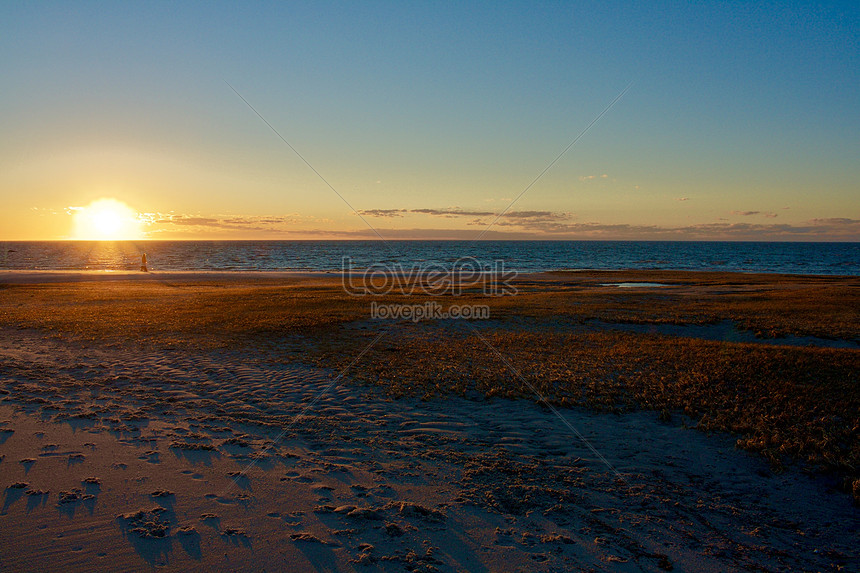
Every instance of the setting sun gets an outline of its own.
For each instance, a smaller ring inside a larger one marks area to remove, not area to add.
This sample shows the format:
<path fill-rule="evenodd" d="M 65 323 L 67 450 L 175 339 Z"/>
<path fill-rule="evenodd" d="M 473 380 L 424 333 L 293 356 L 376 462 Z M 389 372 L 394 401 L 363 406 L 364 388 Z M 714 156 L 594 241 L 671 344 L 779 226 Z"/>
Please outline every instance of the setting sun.
<path fill-rule="evenodd" d="M 124 203 L 115 199 L 104 198 L 94 201 L 87 206 L 79 209 L 74 214 L 74 238 L 82 240 L 131 240 L 143 238 L 137 213 L 130 207 Z"/>

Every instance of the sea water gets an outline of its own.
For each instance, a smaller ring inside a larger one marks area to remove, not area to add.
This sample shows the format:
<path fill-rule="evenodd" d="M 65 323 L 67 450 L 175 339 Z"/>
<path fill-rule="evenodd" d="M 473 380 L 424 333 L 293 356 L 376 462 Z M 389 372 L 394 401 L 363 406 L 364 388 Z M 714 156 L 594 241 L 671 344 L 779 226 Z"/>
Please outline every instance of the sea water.
<path fill-rule="evenodd" d="M 839 275 L 860 275 L 860 243 L 764 242 L 561 241 L 295 241 L 110 241 L 0 242 L 0 270 L 137 270 L 140 266 L 141 254 L 146 253 L 150 271 L 281 271 L 340 272 L 347 263 L 354 271 L 375 266 L 403 270 L 438 265 L 450 267 L 466 257 L 474 258 L 487 268 L 495 263 L 503 264 L 505 270 L 523 273 L 555 270 L 618 269 L 660 269 Z"/>

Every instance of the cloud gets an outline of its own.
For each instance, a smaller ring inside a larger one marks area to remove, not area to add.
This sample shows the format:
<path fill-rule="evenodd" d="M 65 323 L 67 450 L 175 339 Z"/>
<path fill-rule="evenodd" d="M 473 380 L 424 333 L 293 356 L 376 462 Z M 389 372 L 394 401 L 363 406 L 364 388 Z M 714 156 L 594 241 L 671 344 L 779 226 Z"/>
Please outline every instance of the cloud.
<path fill-rule="evenodd" d="M 162 225 L 170 225 L 182 227 L 188 227 L 208 229 L 229 230 L 258 231 L 265 231 L 266 227 L 262 225 L 243 218 L 234 218 L 223 219 L 207 217 L 201 217 L 177 215 L 167 218 L 156 219 L 153 224 Z"/>
<path fill-rule="evenodd" d="M 189 216 L 178 215 L 156 220 L 155 223 L 160 224 L 187 225 L 191 226 L 200 225 L 208 225 L 219 224 L 219 220 L 214 218 L 193 217 Z"/>
<path fill-rule="evenodd" d="M 545 232 L 552 235 L 563 235 L 567 238 L 592 238 L 645 240 L 649 239 L 718 240 L 783 240 L 826 239 L 857 240 L 860 236 L 860 220 L 844 218 L 832 218 L 828 219 L 814 219 L 803 224 L 761 224 L 717 222 L 673 227 L 664 227 L 652 225 L 606 224 L 595 222 L 560 224 L 545 227 Z"/>
<path fill-rule="evenodd" d="M 536 214 L 526 217 L 509 219 L 504 217 L 495 222 L 495 226 L 499 227 L 516 228 L 527 232 L 550 233 L 555 233 L 562 229 L 566 229 L 571 223 L 572 215 L 568 213 L 559 213 L 541 212 L 540 214 Z"/>
<path fill-rule="evenodd" d="M 676 199 L 678 201 L 684 202 L 689 200 L 689 197 L 681 197 Z"/>
<path fill-rule="evenodd" d="M 569 220 L 572 214 L 565 212 L 537 211 L 513 211 L 505 213 L 502 217 L 503 218 L 511 219 L 517 221 L 521 221 L 525 220 L 530 221 L 552 221 Z"/>
<path fill-rule="evenodd" d="M 363 216 L 380 217 L 402 217 L 404 213 L 409 212 L 405 209 L 370 209 L 368 210 L 359 210 L 358 213 Z"/>
<path fill-rule="evenodd" d="M 462 210 L 458 208 L 436 209 L 423 208 L 421 209 L 413 209 L 409 210 L 410 213 L 423 214 L 434 216 L 450 218 L 452 217 L 467 216 L 475 217 L 476 216 L 493 216 L 497 213 L 490 211 L 476 211 Z"/>
<path fill-rule="evenodd" d="M 847 218 L 816 218 L 809 221 L 814 225 L 825 225 L 829 226 L 833 225 L 844 226 L 860 226 L 860 220 Z"/>
<path fill-rule="evenodd" d="M 433 217 L 450 218 L 469 217 L 475 222 L 480 223 L 481 218 L 494 218 L 500 215 L 496 211 L 465 210 L 457 208 L 419 208 L 417 209 L 371 209 L 357 211 L 361 216 L 384 217 L 401 217 L 407 213 L 411 214 L 428 215 Z M 499 217 L 500 221 L 518 221 L 522 223 L 541 221 L 569 220 L 570 213 L 545 211 L 508 211 Z M 488 219 L 485 223 L 489 223 L 492 219 Z"/>
<path fill-rule="evenodd" d="M 606 174 L 602 174 L 598 175 L 592 175 L 580 176 L 577 178 L 581 181 L 588 181 L 598 179 L 608 179 L 610 175 Z"/>
<path fill-rule="evenodd" d="M 283 216 L 243 216 L 205 217 L 181 214 L 144 213 L 139 216 L 140 221 L 150 227 L 148 233 L 161 235 L 175 233 L 183 234 L 228 231 L 252 232 L 256 234 L 279 234 L 298 224 L 311 222 L 322 223 L 331 221 L 319 218 L 302 216 L 296 213 Z"/>
<path fill-rule="evenodd" d="M 753 211 L 743 211 L 735 210 L 730 212 L 732 215 L 745 216 L 752 216 L 759 215 L 763 216 L 767 218 L 775 218 L 779 215 L 773 212 Z"/>

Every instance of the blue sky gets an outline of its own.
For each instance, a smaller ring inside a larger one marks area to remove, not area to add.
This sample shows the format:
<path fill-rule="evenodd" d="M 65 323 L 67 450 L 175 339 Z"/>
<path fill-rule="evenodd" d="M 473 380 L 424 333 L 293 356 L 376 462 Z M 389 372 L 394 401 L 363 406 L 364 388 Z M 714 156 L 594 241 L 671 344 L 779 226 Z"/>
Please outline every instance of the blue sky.
<path fill-rule="evenodd" d="M 105 197 L 125 202 L 138 214 L 146 236 L 153 238 L 362 238 L 373 235 L 363 221 L 228 87 L 227 81 L 385 238 L 476 237 L 628 85 L 630 90 L 490 229 L 487 238 L 602 238 L 860 240 L 860 56 L 857 3 L 520 3 L 256 3 L 250 6 L 204 3 L 72 3 L 9 4 L 0 7 L 0 111 L 4 136 L 0 142 L 0 191 L 7 207 L 0 216 L 0 240 L 70 237 L 74 210 Z"/>

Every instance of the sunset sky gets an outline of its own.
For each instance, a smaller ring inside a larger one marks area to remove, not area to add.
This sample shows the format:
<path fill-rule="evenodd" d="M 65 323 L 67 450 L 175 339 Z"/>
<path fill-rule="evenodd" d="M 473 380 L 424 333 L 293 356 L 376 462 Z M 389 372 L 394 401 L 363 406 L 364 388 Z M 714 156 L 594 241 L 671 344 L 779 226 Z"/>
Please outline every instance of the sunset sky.
<path fill-rule="evenodd" d="M 602 2 L 518 3 L 256 3 L 251 7 L 204 3 L 4 3 L 0 11 L 0 167 L 0 241 L 79 238 L 80 214 L 97 199 L 111 199 L 128 206 L 140 236 L 155 239 L 207 239 L 374 238 L 370 225 L 386 238 L 475 238 L 525 189 L 529 188 L 484 238 L 614 239 L 860 240 L 860 10 L 857 3 L 766 3 Z M 599 120 L 529 189 L 546 167 L 599 116 Z M 230 85 L 281 135 L 289 146 L 232 90 Z"/>

